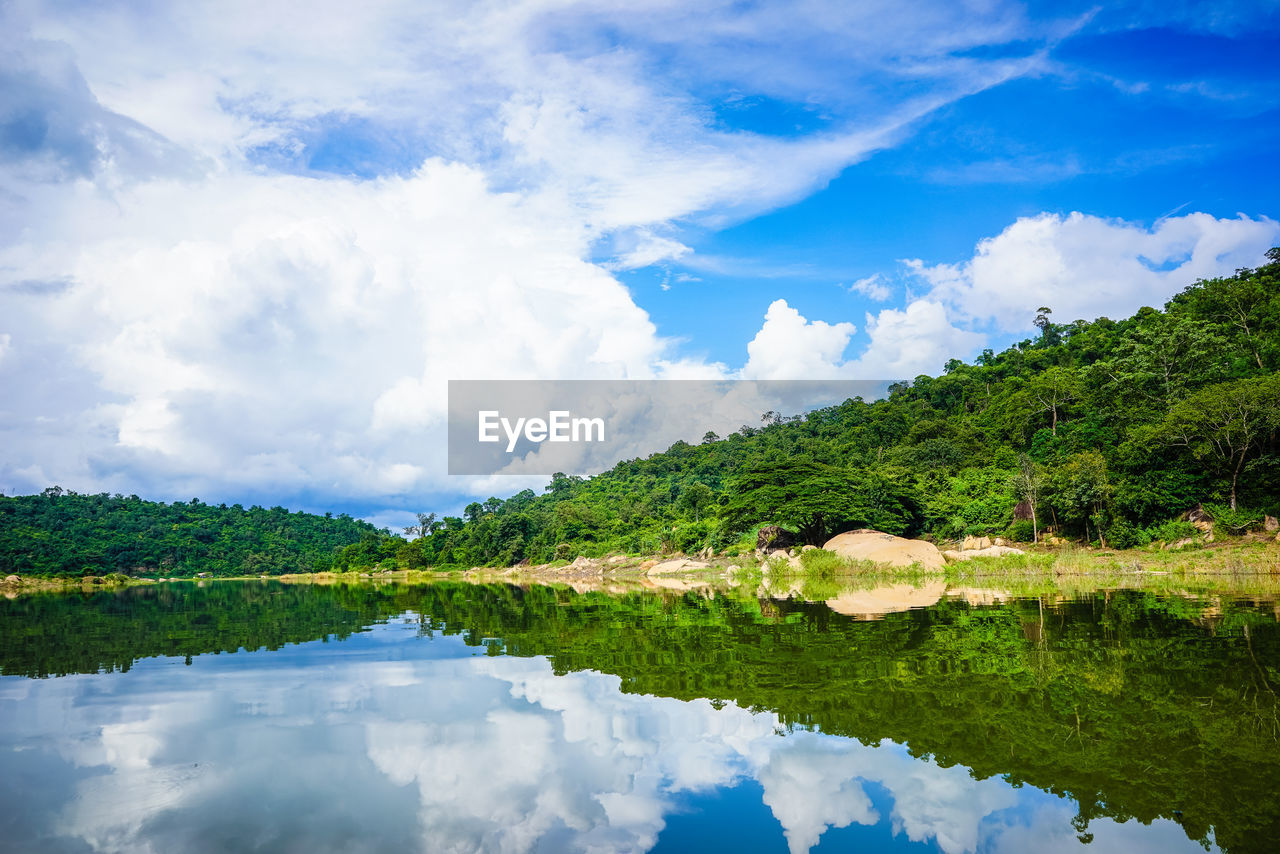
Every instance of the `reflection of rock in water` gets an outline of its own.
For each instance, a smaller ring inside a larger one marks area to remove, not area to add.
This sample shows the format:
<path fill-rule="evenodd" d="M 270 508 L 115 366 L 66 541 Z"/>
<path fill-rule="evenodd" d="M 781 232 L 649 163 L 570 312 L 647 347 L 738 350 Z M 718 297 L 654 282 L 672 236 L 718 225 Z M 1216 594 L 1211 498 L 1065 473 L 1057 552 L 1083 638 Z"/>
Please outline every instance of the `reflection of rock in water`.
<path fill-rule="evenodd" d="M 644 579 L 641 585 L 647 589 L 663 589 L 684 592 L 704 588 L 710 591 L 711 585 L 708 581 L 657 576 Z"/>
<path fill-rule="evenodd" d="M 963 598 L 970 606 L 990 606 L 1009 599 L 1011 595 L 1008 591 L 997 589 L 970 587 L 958 587 L 947 590 L 947 596 L 951 598 Z"/>
<path fill-rule="evenodd" d="M 834 611 L 843 615 L 873 619 L 886 614 L 934 605 L 939 601 L 946 591 L 946 583 L 939 581 L 919 587 L 908 584 L 893 585 L 867 590 L 850 590 L 826 601 L 827 606 Z"/>

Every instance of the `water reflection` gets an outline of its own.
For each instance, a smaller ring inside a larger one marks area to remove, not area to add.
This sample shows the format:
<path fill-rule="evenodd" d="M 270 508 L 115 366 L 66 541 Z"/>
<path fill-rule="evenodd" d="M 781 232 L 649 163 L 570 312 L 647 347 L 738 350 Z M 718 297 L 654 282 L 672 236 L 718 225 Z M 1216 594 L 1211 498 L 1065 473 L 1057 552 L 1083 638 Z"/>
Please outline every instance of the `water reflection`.
<path fill-rule="evenodd" d="M 0 614 L 0 668 L 11 674 L 118 668 L 51 678 L 0 676 L 0 812 L 5 850 L 24 851 L 589 851 L 708 850 L 707 836 L 723 850 L 822 850 L 1069 851 L 1194 851 L 1231 830 L 1228 851 L 1267 850 L 1277 818 L 1265 713 L 1247 719 L 1241 709 L 1263 705 L 1277 665 L 1274 618 L 1247 608 L 1190 606 L 1139 594 L 1046 607 L 1035 600 L 979 609 L 962 598 L 868 623 L 836 615 L 821 604 L 586 596 L 546 590 L 452 585 L 396 590 L 214 586 L 88 600 L 50 599 Z M 280 648 L 227 655 L 198 654 L 253 645 Z M 719 814 L 707 805 L 719 798 L 733 809 Z"/>

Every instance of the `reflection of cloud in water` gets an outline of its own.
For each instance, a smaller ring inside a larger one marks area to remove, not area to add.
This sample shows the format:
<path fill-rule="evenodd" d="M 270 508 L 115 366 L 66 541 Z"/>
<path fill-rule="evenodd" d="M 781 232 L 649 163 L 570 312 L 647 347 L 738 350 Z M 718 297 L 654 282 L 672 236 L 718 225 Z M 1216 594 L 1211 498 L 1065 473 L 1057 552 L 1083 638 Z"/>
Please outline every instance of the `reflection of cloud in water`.
<path fill-rule="evenodd" d="M 764 801 L 782 825 L 792 854 L 809 851 L 828 827 L 843 827 L 853 823 L 868 825 L 877 823 L 880 818 L 858 780 L 850 777 L 851 766 L 849 748 L 859 745 L 801 734 L 783 749 L 776 750 L 757 775 L 764 790 Z"/>
<path fill-rule="evenodd" d="M 775 717 L 728 707 L 717 712 L 708 701 L 687 702 L 620 693 L 618 678 L 584 671 L 557 678 L 542 659 L 472 659 L 453 663 L 451 672 L 431 674 L 432 697 L 418 720 L 375 719 L 368 724 L 369 755 L 396 784 L 416 783 L 422 803 L 423 822 L 433 850 L 530 851 L 540 841 L 561 840 L 555 847 L 581 851 L 644 850 L 654 845 L 675 792 L 728 784 L 746 771 L 744 752 L 774 734 Z M 498 683 L 506 686 L 499 696 L 492 689 Z"/>
<path fill-rule="evenodd" d="M 1077 847 L 1070 804 L 1031 789 L 1015 790 L 999 779 L 974 780 L 963 767 L 942 768 L 889 742 L 873 746 L 808 731 L 777 737 L 782 728 L 774 714 L 620 692 L 620 678 L 588 671 L 556 676 L 545 659 L 475 657 L 385 662 L 332 658 L 318 651 L 310 667 L 279 666 L 268 655 L 238 659 L 238 667 L 183 668 L 164 662 L 109 676 L 0 684 L 0 712 L 18 723 L 0 743 L 0 758 L 19 745 L 50 750 L 80 770 L 50 828 L 28 831 L 34 838 L 55 831 L 77 838 L 45 850 L 143 851 L 294 850 L 571 851 L 644 851 L 653 846 L 683 794 L 757 779 L 793 853 L 809 851 L 829 828 L 891 820 L 894 831 L 916 841 L 933 840 L 948 854 L 991 848 L 995 851 Z M 1194 847 L 1172 822 L 1156 828 L 1100 821 L 1093 824 L 1095 850 Z M 889 817 L 878 814 L 864 788 L 864 781 L 882 786 L 893 799 Z M 1011 810 L 1034 795 L 1037 808 Z"/>

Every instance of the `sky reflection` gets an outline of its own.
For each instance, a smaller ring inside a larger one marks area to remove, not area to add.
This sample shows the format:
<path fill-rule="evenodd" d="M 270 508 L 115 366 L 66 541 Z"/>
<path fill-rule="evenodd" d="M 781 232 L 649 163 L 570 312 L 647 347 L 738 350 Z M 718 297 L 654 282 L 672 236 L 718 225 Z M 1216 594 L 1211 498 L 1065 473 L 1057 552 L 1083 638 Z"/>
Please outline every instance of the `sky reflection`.
<path fill-rule="evenodd" d="M 735 850 L 789 850 L 793 854 L 844 846 L 860 828 L 877 830 L 878 846 L 962 852 L 1079 850 L 1072 803 L 1030 787 L 1016 788 L 997 778 L 976 781 L 963 766 L 942 767 L 889 740 L 873 746 L 812 731 L 787 731 L 775 715 L 724 704 L 621 693 L 619 677 L 586 671 L 557 676 L 546 659 L 480 655 L 456 637 L 420 638 L 415 624 L 393 621 L 340 643 L 310 642 L 278 651 L 140 661 L 130 672 L 36 680 L 0 676 L 0 714 L 8 723 L 0 737 L 0 798 L 17 808 L 5 809 L 5 844 L 17 851 L 345 851 L 644 851 L 675 847 L 697 822 L 723 820 L 699 811 L 700 797 L 739 791 L 739 820 L 710 835 Z M 1172 821 L 1120 824 L 1100 818 L 1090 825 L 1093 851 L 1201 851 Z M 737 830 L 760 823 L 741 814 L 741 802 L 781 830 L 776 837 Z"/>

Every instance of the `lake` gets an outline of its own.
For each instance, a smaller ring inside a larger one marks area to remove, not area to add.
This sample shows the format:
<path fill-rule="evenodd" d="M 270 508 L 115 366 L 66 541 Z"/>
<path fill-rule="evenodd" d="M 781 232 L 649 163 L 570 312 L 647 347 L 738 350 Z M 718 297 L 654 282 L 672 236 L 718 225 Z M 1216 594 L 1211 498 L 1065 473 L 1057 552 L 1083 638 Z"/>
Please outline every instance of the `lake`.
<path fill-rule="evenodd" d="M 89 594 L 27 595 L 0 602 L 0 850 L 25 852 L 424 851 L 542 852 L 1111 851 L 1274 851 L 1280 836 L 1280 626 L 1276 602 L 1129 590 L 1026 598 L 952 593 L 926 605 L 838 610 L 822 602 L 764 598 L 743 592 L 578 592 L 565 588 L 459 583 L 330 585 L 227 581 L 165 584 Z"/>

